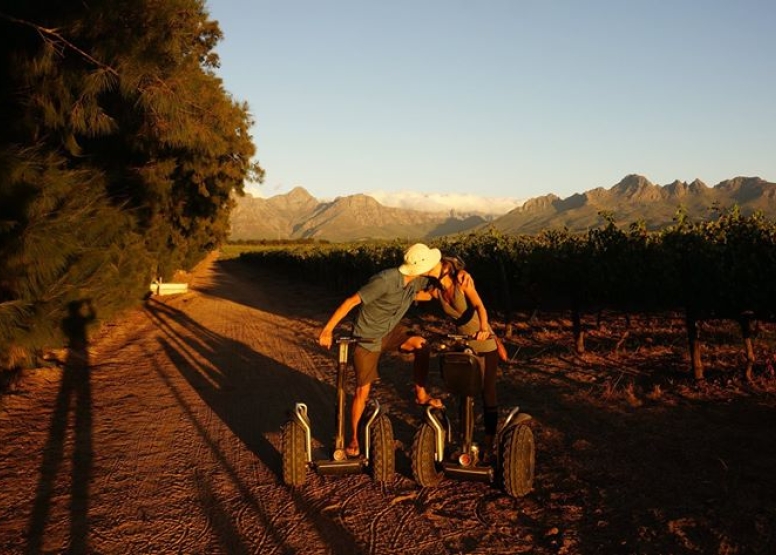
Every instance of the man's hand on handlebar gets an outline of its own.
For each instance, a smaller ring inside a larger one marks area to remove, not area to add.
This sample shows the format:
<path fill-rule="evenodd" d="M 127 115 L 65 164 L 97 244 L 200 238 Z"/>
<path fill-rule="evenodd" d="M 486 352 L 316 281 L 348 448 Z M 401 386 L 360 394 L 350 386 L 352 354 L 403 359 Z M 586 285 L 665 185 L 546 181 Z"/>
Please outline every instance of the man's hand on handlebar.
<path fill-rule="evenodd" d="M 325 328 L 320 333 L 318 341 L 319 345 L 327 349 L 329 349 L 334 343 L 341 344 L 345 343 L 349 344 L 362 343 L 372 343 L 380 340 L 372 338 L 367 338 L 357 337 L 346 334 L 340 335 L 335 339 L 333 335 L 333 331 L 330 331 Z"/>
<path fill-rule="evenodd" d="M 331 347 L 333 343 L 333 332 L 325 328 L 320 333 L 318 341 L 319 345 L 327 349 Z"/>

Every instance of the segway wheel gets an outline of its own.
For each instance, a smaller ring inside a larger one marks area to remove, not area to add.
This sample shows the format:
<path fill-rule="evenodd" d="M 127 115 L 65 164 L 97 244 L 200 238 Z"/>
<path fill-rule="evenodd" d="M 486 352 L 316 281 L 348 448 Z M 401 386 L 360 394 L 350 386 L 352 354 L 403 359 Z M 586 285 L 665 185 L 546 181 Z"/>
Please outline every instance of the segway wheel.
<path fill-rule="evenodd" d="M 519 424 L 511 427 L 504 432 L 501 451 L 502 455 L 502 475 L 503 487 L 507 494 L 513 497 L 523 497 L 533 489 L 535 458 L 534 436 L 530 426 Z"/>
<path fill-rule="evenodd" d="M 380 414 L 373 423 L 370 430 L 371 436 L 370 454 L 371 460 L 370 464 L 372 477 L 377 482 L 385 482 L 393 479 L 395 472 L 395 445 L 392 425 L 390 420 L 386 414 Z"/>
<path fill-rule="evenodd" d="M 443 477 L 443 471 L 437 467 L 435 459 L 435 445 L 436 441 L 434 429 L 428 423 L 423 423 L 416 433 L 413 443 L 411 464 L 414 480 L 422 487 L 432 487 L 438 485 Z"/>
<path fill-rule="evenodd" d="M 305 449 L 305 435 L 304 430 L 300 424 L 294 420 L 290 420 L 284 424 L 282 431 L 281 443 L 282 451 L 282 466 L 283 480 L 286 485 L 293 486 L 300 486 L 305 482 L 307 471 L 307 465 Z"/>

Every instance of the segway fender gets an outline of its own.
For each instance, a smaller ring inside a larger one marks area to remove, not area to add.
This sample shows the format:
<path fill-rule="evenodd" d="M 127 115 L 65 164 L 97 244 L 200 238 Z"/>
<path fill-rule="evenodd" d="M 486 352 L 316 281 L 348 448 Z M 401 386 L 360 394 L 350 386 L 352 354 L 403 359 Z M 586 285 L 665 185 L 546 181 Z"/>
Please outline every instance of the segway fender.
<path fill-rule="evenodd" d="M 446 440 L 450 430 L 449 422 L 443 410 L 433 408 L 429 406 L 426 409 L 426 420 L 434 431 L 435 439 L 435 461 L 439 463 L 443 462 Z M 439 417 L 436 413 L 440 413 Z"/>
<path fill-rule="evenodd" d="M 517 415 L 517 416 L 514 420 L 514 425 L 521 424 L 525 423 L 531 420 L 532 420 L 532 416 L 526 413 L 521 413 Z"/>
<path fill-rule="evenodd" d="M 367 461 L 371 460 L 370 457 L 371 431 L 371 427 L 377 417 L 381 411 L 378 401 L 371 399 L 368 403 L 361 418 L 360 426 L 362 438 L 360 444 L 364 452 L 364 456 Z"/>
<path fill-rule="evenodd" d="M 305 434 L 305 455 L 308 463 L 312 463 L 311 432 L 311 425 L 307 410 L 308 410 L 306 403 L 297 402 L 291 415 L 293 419 L 299 423 L 303 429 Z"/>

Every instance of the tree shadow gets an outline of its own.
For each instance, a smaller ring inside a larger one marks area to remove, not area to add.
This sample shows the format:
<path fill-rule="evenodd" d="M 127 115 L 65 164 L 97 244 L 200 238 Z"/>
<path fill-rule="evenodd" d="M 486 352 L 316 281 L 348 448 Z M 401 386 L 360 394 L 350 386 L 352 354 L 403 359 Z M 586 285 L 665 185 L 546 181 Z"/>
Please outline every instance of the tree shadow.
<path fill-rule="evenodd" d="M 236 259 L 214 261 L 214 275 L 211 281 L 204 285 L 194 285 L 193 288 L 202 293 L 224 299 L 267 312 L 308 322 L 318 322 L 321 327 L 330 314 L 344 298 L 343 294 L 334 292 L 296 276 L 291 279 L 284 277 L 282 273 Z M 235 287 L 233 283 L 234 278 L 248 284 L 259 283 L 269 284 L 268 288 L 244 287 Z M 285 293 L 280 297 L 267 293 L 281 286 Z M 348 293 L 354 293 L 357 288 Z M 311 297 L 316 302 L 310 302 Z"/>
<path fill-rule="evenodd" d="M 268 434 L 279 432 L 294 401 L 305 401 L 313 421 L 313 435 L 319 451 L 329 446 L 334 432 L 334 388 L 259 353 L 239 342 L 209 330 L 183 312 L 152 299 L 147 304 L 147 310 L 164 336 L 159 339 L 159 345 L 193 389 L 233 433 L 275 476 L 279 482 L 282 478 L 282 455 L 267 438 Z M 267 514 L 266 509 L 200 420 L 180 389 L 160 367 L 157 372 L 247 504 L 262 521 L 276 545 L 285 546 L 284 533 L 273 525 L 275 515 Z M 313 524 L 334 552 L 352 552 L 357 541 L 344 527 L 323 515 L 317 514 L 305 499 L 302 490 L 289 488 L 289 492 L 297 509 Z M 204 484 L 203 492 L 211 491 L 201 501 L 210 521 L 224 525 L 212 527 L 220 544 L 231 553 L 248 553 L 248 546 L 242 543 L 231 517 L 219 503 L 213 501 L 216 497 L 210 484 Z"/>
<path fill-rule="evenodd" d="M 73 441 L 69 512 L 70 516 L 70 539 L 67 553 L 78 554 L 88 552 L 89 508 L 89 488 L 93 464 L 93 446 L 92 397 L 89 371 L 88 326 L 97 316 L 89 298 L 71 302 L 68 306 L 68 315 L 62 320 L 62 330 L 68 342 L 67 354 L 63 366 L 62 382 L 56 400 L 40 470 L 40 479 L 36 490 L 33 507 L 27 531 L 27 554 L 41 554 L 46 529 L 49 519 L 59 469 L 65 464 L 67 438 L 71 412 L 73 424 Z"/>
<path fill-rule="evenodd" d="M 282 463 L 280 453 L 265 436 L 279 431 L 295 401 L 305 401 L 311 414 L 329 414 L 334 397 L 334 388 L 253 350 L 244 344 L 209 330 L 180 310 L 151 299 L 146 303 L 146 309 L 164 336 L 159 339 L 159 345 L 181 374 L 197 393 L 242 442 L 280 479 L 282 475 Z M 317 442 L 328 443 L 327 432 L 333 432 L 333 426 L 325 426 L 323 432 L 313 429 Z"/>

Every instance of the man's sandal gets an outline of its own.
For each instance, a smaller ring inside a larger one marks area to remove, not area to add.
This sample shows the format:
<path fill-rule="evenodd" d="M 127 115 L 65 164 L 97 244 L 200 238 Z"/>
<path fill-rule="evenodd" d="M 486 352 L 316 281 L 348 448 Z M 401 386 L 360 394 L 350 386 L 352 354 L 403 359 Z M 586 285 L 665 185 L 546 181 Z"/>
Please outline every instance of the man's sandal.
<path fill-rule="evenodd" d="M 360 449 L 358 445 L 354 446 L 350 445 L 345 448 L 345 453 L 348 458 L 356 458 L 360 456 Z"/>

